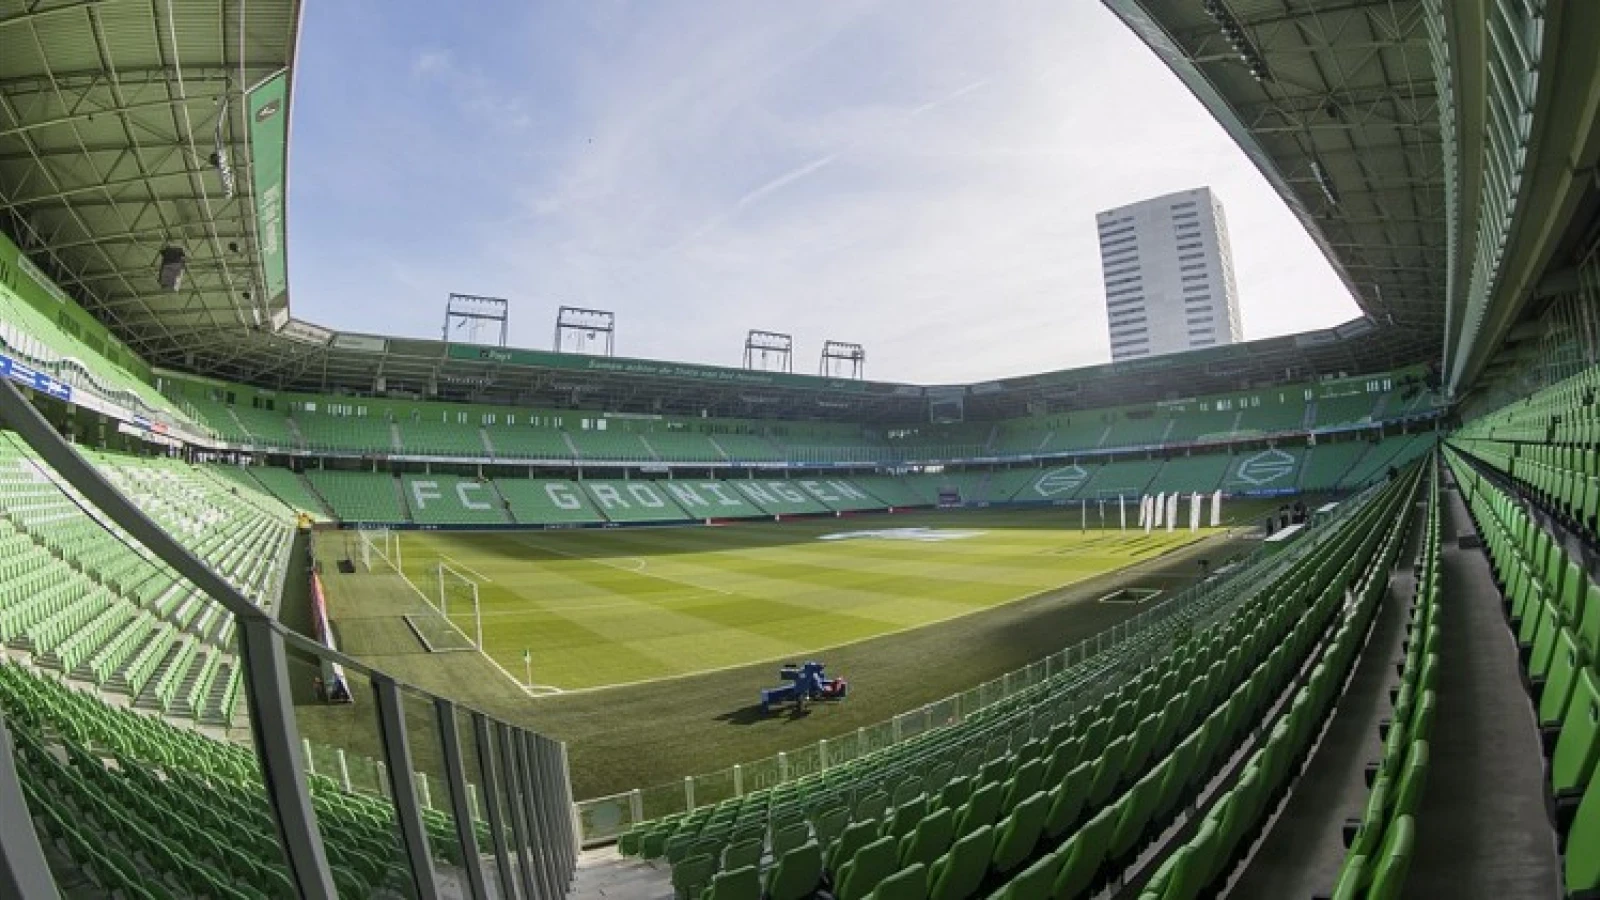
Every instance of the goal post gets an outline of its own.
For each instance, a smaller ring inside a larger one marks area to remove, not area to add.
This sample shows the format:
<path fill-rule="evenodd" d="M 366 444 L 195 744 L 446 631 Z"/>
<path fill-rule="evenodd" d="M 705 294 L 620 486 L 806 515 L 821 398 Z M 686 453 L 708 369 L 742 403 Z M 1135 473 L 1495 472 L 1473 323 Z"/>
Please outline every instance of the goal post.
<path fill-rule="evenodd" d="M 372 572 L 375 565 L 386 566 L 402 573 L 400 553 L 399 536 L 389 528 L 358 528 L 356 532 L 358 552 L 364 570 Z"/>
<path fill-rule="evenodd" d="M 467 614 L 471 616 L 473 646 L 481 651 L 483 647 L 483 631 L 478 582 L 441 560 L 435 564 L 435 598 L 438 611 L 446 620 L 454 624 L 451 610 L 454 605 L 458 615 Z"/>

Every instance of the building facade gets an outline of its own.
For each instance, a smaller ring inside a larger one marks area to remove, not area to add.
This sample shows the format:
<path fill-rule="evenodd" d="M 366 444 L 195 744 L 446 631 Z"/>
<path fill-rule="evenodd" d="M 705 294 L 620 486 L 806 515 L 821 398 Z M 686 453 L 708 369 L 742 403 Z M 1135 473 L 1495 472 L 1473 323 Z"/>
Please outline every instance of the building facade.
<path fill-rule="evenodd" d="M 1112 357 L 1113 362 L 1239 342 L 1243 336 L 1223 207 L 1207 187 L 1170 194 L 1098 213 L 1097 222 Z"/>

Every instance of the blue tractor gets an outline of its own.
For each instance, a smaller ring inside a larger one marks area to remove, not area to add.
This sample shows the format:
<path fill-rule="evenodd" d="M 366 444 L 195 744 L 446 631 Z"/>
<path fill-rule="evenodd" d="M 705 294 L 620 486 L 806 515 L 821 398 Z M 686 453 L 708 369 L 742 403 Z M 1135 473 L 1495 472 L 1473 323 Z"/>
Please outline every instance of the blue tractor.
<path fill-rule="evenodd" d="M 803 709 L 806 700 L 839 700 L 845 698 L 848 687 L 844 678 L 827 678 L 824 674 L 824 664 L 810 660 L 802 665 L 790 664 L 781 667 L 779 677 L 788 683 L 779 687 L 761 690 L 761 708 L 763 713 L 770 712 L 773 704 L 793 701 L 798 709 Z"/>

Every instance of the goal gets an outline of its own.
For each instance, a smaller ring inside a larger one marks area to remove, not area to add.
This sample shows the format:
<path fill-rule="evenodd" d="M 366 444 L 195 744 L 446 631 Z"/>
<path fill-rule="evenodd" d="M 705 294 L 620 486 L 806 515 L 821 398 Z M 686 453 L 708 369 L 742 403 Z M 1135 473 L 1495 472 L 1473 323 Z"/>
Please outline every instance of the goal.
<path fill-rule="evenodd" d="M 483 650 L 483 632 L 478 583 L 460 571 L 440 560 L 435 567 L 435 592 L 433 598 L 442 617 L 467 635 L 475 649 Z M 462 622 L 471 625 L 470 630 L 462 626 Z"/>
<path fill-rule="evenodd" d="M 375 564 L 389 567 L 398 573 L 402 572 L 402 563 L 399 536 L 387 528 L 362 528 L 356 530 L 357 552 L 365 571 L 372 572 Z"/>

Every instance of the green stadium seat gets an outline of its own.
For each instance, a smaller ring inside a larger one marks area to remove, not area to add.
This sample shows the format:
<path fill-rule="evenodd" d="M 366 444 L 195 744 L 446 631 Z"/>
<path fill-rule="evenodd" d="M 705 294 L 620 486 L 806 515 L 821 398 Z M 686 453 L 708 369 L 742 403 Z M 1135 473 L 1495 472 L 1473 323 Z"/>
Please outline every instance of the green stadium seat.
<path fill-rule="evenodd" d="M 935 863 L 929 874 L 929 900 L 965 900 L 976 892 L 984 879 L 994 849 L 995 835 L 992 826 L 984 825 L 956 841 L 948 852 Z"/>
<path fill-rule="evenodd" d="M 823 870 L 821 850 L 815 842 L 808 842 L 800 846 L 775 855 L 775 865 L 768 871 L 765 895 L 768 900 L 803 900 L 815 891 L 822 879 Z"/>
<path fill-rule="evenodd" d="M 951 847 L 955 834 L 954 813 L 949 807 L 936 809 L 918 822 L 912 832 L 901 838 L 899 846 L 899 860 L 902 866 L 918 863 L 930 866 Z"/>
<path fill-rule="evenodd" d="M 672 867 L 672 882 L 676 897 L 680 900 L 697 900 L 700 894 L 717 870 L 716 860 L 707 854 L 688 857 Z"/>
<path fill-rule="evenodd" d="M 1049 799 L 1045 792 L 1038 791 L 1020 803 L 999 825 L 994 854 L 991 860 L 991 867 L 996 874 L 1004 875 L 1013 871 L 1029 858 L 1037 845 L 1048 809 Z"/>
<path fill-rule="evenodd" d="M 870 818 L 864 819 L 858 818 L 845 828 L 836 844 L 829 849 L 826 867 L 830 872 L 837 873 L 842 866 L 852 858 L 858 850 L 880 837 L 881 826 L 879 820 Z"/>
<path fill-rule="evenodd" d="M 906 865 L 899 871 L 885 878 L 869 896 L 871 900 L 927 900 L 929 888 L 928 867 L 921 862 Z"/>
<path fill-rule="evenodd" d="M 714 876 L 702 896 L 702 900 L 762 900 L 762 885 L 757 868 L 753 866 L 745 866 L 739 868 L 722 871 Z"/>
<path fill-rule="evenodd" d="M 863 900 L 873 892 L 883 880 L 896 872 L 899 868 L 896 852 L 896 841 L 890 837 L 882 837 L 861 848 L 834 874 L 834 893 L 838 900 Z"/>

